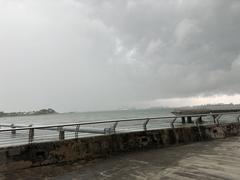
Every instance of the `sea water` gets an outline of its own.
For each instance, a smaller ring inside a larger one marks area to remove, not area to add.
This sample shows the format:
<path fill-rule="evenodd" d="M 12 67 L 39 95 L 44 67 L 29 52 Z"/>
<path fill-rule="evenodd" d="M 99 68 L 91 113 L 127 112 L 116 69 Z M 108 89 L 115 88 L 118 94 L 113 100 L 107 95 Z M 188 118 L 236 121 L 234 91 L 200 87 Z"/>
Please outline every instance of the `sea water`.
<path fill-rule="evenodd" d="M 31 125 L 29 124 L 38 125 L 61 124 L 68 123 L 80 123 L 85 122 L 102 121 L 120 119 L 142 118 L 152 117 L 171 116 L 172 116 L 171 111 L 174 109 L 168 108 L 156 108 L 156 109 L 130 110 L 120 110 L 110 111 L 90 112 L 86 112 L 64 113 L 60 113 L 48 115 L 23 116 L 13 117 L 4 117 L 0 118 L 0 124 L 4 123 L 5 124 L 12 124 Z"/>
<path fill-rule="evenodd" d="M 121 119 L 144 118 L 141 120 L 130 121 L 124 122 L 118 122 L 117 126 L 115 130 L 118 134 L 120 132 L 141 131 L 144 129 L 143 125 L 147 118 L 151 117 L 174 116 L 171 113 L 172 109 L 162 108 L 157 109 L 133 110 L 102 111 L 100 112 L 87 112 L 65 113 L 61 113 L 45 115 L 26 116 L 12 117 L 4 117 L 0 118 L 0 123 L 1 129 L 9 129 L 9 127 L 4 127 L 3 125 L 9 125 L 13 124 L 17 127 L 22 126 L 27 126 L 32 125 L 33 127 L 49 125 L 55 125 L 56 127 L 52 129 L 34 129 L 34 142 L 54 141 L 59 139 L 59 134 L 58 129 L 62 124 L 80 123 L 78 124 L 84 123 L 100 121 L 123 120 Z M 17 130 L 16 133 L 11 133 L 11 131 L 4 132 L 0 132 L 0 147 L 23 144 L 27 144 L 29 140 L 29 130 Z M 77 134 L 77 137 L 96 136 L 104 134 L 106 129 L 110 129 L 114 126 L 114 122 L 108 122 L 106 123 L 102 123 L 86 125 L 80 125 L 81 132 L 80 130 Z M 169 127 L 171 119 L 153 119 L 148 124 L 148 129 L 156 129 L 165 128 Z M 76 130 L 77 126 L 64 126 L 65 134 L 65 139 L 71 139 L 76 137 Z"/>

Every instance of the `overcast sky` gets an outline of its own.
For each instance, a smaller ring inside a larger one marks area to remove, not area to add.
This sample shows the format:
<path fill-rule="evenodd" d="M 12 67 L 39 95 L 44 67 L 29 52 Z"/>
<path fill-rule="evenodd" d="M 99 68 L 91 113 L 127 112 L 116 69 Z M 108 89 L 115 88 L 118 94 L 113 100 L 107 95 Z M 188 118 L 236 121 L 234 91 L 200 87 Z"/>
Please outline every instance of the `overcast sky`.
<path fill-rule="evenodd" d="M 222 102 L 227 103 L 232 102 L 240 104 L 240 0 L 234 0 L 39 0 L 0 0 L 0 110 L 9 111 L 31 110 L 48 107 L 52 107 L 58 111 L 86 111 L 134 107 L 169 106 L 175 106 Z"/>

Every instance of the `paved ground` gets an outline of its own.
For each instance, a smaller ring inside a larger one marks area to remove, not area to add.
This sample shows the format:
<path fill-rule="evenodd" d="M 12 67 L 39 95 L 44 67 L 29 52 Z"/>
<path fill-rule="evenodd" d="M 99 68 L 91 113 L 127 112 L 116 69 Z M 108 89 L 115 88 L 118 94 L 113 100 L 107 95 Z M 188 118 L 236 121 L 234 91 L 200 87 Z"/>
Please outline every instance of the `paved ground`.
<path fill-rule="evenodd" d="M 143 180 L 147 179 L 151 180 L 182 179 L 186 180 L 191 179 L 232 179 L 240 180 L 240 137 L 233 137 L 220 140 L 198 143 L 155 150 L 121 155 L 102 160 L 97 160 L 84 165 L 74 163 L 76 164 L 61 166 L 51 166 L 28 169 L 23 171 L 11 172 L 7 174 L 1 174 L 0 179 L 54 179 L 67 180 L 71 179 L 92 180 L 96 179 L 99 180 L 128 180 L 135 179 Z"/>

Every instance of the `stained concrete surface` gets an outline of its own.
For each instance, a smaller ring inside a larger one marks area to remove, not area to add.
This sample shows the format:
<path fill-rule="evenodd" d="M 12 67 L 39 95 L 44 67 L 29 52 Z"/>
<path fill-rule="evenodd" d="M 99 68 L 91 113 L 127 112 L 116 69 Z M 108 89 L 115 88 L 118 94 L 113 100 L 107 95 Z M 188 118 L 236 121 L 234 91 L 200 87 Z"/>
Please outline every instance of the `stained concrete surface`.
<path fill-rule="evenodd" d="M 56 165 L 33 168 L 0 174 L 0 179 L 53 179 L 66 180 L 70 179 L 93 180 L 95 179 L 100 180 L 127 180 L 131 179 L 142 180 L 149 179 L 153 180 L 178 179 L 227 179 L 240 179 L 240 137 L 232 137 L 228 138 L 211 141 L 195 143 L 187 145 L 183 145 L 166 148 L 126 154 L 110 157 L 107 159 L 100 159 L 89 162 L 85 164 L 81 163 L 77 163 L 65 165 Z"/>

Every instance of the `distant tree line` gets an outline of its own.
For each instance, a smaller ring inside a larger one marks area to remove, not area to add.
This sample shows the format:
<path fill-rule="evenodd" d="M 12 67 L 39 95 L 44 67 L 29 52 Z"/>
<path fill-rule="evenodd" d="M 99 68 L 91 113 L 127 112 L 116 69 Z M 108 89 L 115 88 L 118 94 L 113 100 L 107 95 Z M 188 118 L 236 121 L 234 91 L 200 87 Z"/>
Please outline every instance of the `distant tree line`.
<path fill-rule="evenodd" d="M 2 111 L 0 111 L 0 117 L 5 117 L 20 116 L 25 116 L 36 115 L 40 115 L 53 114 L 58 113 L 53 109 L 49 108 L 47 109 L 42 109 L 38 111 L 21 112 L 12 112 L 6 113 Z"/>

